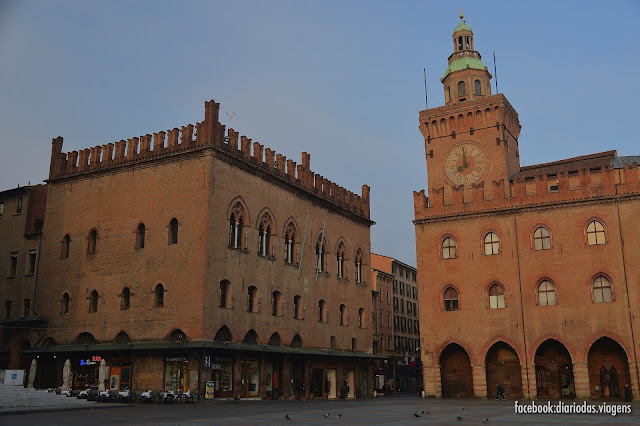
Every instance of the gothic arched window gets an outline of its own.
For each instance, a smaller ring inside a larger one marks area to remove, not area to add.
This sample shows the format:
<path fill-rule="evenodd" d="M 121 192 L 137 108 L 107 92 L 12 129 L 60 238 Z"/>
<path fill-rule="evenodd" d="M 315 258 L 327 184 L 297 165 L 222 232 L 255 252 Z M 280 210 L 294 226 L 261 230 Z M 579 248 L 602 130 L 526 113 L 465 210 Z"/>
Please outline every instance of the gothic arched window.
<path fill-rule="evenodd" d="M 229 248 L 239 249 L 243 248 L 242 235 L 242 229 L 244 224 L 244 220 L 245 214 L 244 209 L 241 203 L 237 202 L 233 207 L 229 220 Z"/>

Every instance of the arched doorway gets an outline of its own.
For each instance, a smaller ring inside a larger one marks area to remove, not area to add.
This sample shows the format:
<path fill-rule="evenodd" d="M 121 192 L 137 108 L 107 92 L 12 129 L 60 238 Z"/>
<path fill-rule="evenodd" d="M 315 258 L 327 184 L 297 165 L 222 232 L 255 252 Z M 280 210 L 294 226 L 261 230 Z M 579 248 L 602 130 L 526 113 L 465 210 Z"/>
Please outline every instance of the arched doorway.
<path fill-rule="evenodd" d="M 519 398 L 523 397 L 522 390 L 522 381 L 521 368 L 519 358 L 515 350 L 508 344 L 500 341 L 491 346 L 487 353 L 485 359 L 488 398 L 492 398 L 497 389 L 497 384 L 500 384 L 505 390 L 505 395 L 509 398 Z"/>
<path fill-rule="evenodd" d="M 571 398 L 575 397 L 575 389 L 571 356 L 566 348 L 559 341 L 552 339 L 548 339 L 539 346 L 535 355 L 537 397 L 542 398 L 556 399 L 561 398 Z"/>
<path fill-rule="evenodd" d="M 466 351 L 459 344 L 451 343 L 442 351 L 440 358 L 440 366 L 442 393 L 442 397 L 447 398 L 473 398 L 473 392 L 472 369 L 470 359 Z"/>
<path fill-rule="evenodd" d="M 624 398 L 624 385 L 630 383 L 630 379 L 628 359 L 624 350 L 616 341 L 608 337 L 602 337 L 595 342 L 591 347 L 588 354 L 588 366 L 591 397 L 595 399 L 619 399 Z"/>

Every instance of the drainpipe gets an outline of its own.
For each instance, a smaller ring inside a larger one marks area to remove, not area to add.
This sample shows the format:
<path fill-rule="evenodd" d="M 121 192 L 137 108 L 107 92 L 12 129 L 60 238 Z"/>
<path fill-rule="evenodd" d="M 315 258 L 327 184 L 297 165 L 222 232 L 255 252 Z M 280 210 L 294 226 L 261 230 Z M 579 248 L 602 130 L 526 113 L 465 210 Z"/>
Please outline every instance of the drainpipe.
<path fill-rule="evenodd" d="M 530 384 L 528 360 L 527 339 L 526 341 L 525 320 L 522 295 L 522 285 L 521 272 L 519 250 L 519 244 L 517 226 L 517 221 L 516 210 L 513 214 L 514 221 L 514 225 L 516 244 L 516 254 L 518 269 L 518 279 L 520 298 L 520 303 L 522 323 L 522 329 L 524 346 L 525 362 L 525 366 L 527 385 L 527 398 L 531 400 L 530 393 Z"/>

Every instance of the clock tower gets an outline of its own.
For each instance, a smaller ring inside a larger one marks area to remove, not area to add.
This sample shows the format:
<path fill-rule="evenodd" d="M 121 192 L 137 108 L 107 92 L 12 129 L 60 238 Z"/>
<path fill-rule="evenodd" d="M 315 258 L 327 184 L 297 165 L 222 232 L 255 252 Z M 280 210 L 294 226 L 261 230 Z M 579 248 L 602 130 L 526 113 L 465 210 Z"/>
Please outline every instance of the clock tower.
<path fill-rule="evenodd" d="M 448 65 L 441 80 L 444 87 L 445 106 L 421 111 L 419 115 L 421 132 L 425 139 L 429 191 L 429 197 L 442 197 L 443 205 L 452 205 L 454 191 L 462 191 L 464 203 L 472 201 L 471 189 L 483 187 L 485 200 L 494 199 L 494 189 L 503 190 L 508 197 L 510 189 L 509 179 L 520 170 L 518 146 L 520 126 L 517 113 L 502 94 L 491 95 L 491 75 L 482 61 L 480 53 L 475 49 L 473 31 L 460 14 L 460 22 L 453 30 L 453 52 L 448 59 Z"/>

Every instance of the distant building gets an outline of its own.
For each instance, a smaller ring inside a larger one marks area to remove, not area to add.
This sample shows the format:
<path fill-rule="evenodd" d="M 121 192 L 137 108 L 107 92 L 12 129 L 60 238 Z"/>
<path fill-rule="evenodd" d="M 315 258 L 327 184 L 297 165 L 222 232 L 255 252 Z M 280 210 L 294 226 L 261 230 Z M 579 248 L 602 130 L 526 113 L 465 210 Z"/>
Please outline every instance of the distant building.
<path fill-rule="evenodd" d="M 380 333 L 381 353 L 391 355 L 387 373 L 387 378 L 394 378 L 396 391 L 416 392 L 420 386 L 421 381 L 420 372 L 420 339 L 418 291 L 417 272 L 415 268 L 390 257 L 372 253 L 372 282 L 379 286 L 380 295 L 378 317 L 382 319 L 385 326 Z"/>
<path fill-rule="evenodd" d="M 110 369 L 108 388 L 119 389 L 204 392 L 207 381 L 214 381 L 214 396 L 224 398 L 352 397 L 370 395 L 374 360 L 369 302 L 370 252 L 369 186 L 363 186 L 359 196 L 310 171 L 310 155 L 303 152 L 301 165 L 253 141 L 218 123 L 219 103 L 206 102 L 204 122 L 192 125 L 63 154 L 61 137 L 53 139 L 44 233 L 40 248 L 39 282 L 34 294 L 14 296 L 18 302 L 37 294 L 37 310 L 45 320 L 38 333 L 28 335 L 20 353 L 25 360 L 38 356 L 37 387 L 60 386 L 64 360 L 71 359 L 74 389 L 97 387 L 99 360 L 105 360 Z M 4 257 L 16 250 L 24 260 L 32 246 L 0 245 Z"/>
<path fill-rule="evenodd" d="M 415 225 L 419 280 L 424 287 L 420 310 L 423 322 L 428 319 L 430 326 L 421 328 L 424 387 L 428 397 L 493 397 L 499 382 L 506 389 L 507 397 L 622 399 L 624 385 L 629 383 L 638 399 L 639 369 L 637 353 L 639 330 L 634 318 L 640 317 L 640 225 L 640 187 L 638 167 L 639 157 L 621 157 L 611 151 L 524 167 L 520 166 L 518 138 L 521 128 L 517 112 L 502 94 L 491 95 L 491 76 L 474 47 L 473 32 L 462 18 L 453 33 L 453 50 L 443 79 L 445 106 L 420 111 L 419 118 L 426 150 L 429 191 L 414 193 Z"/>

